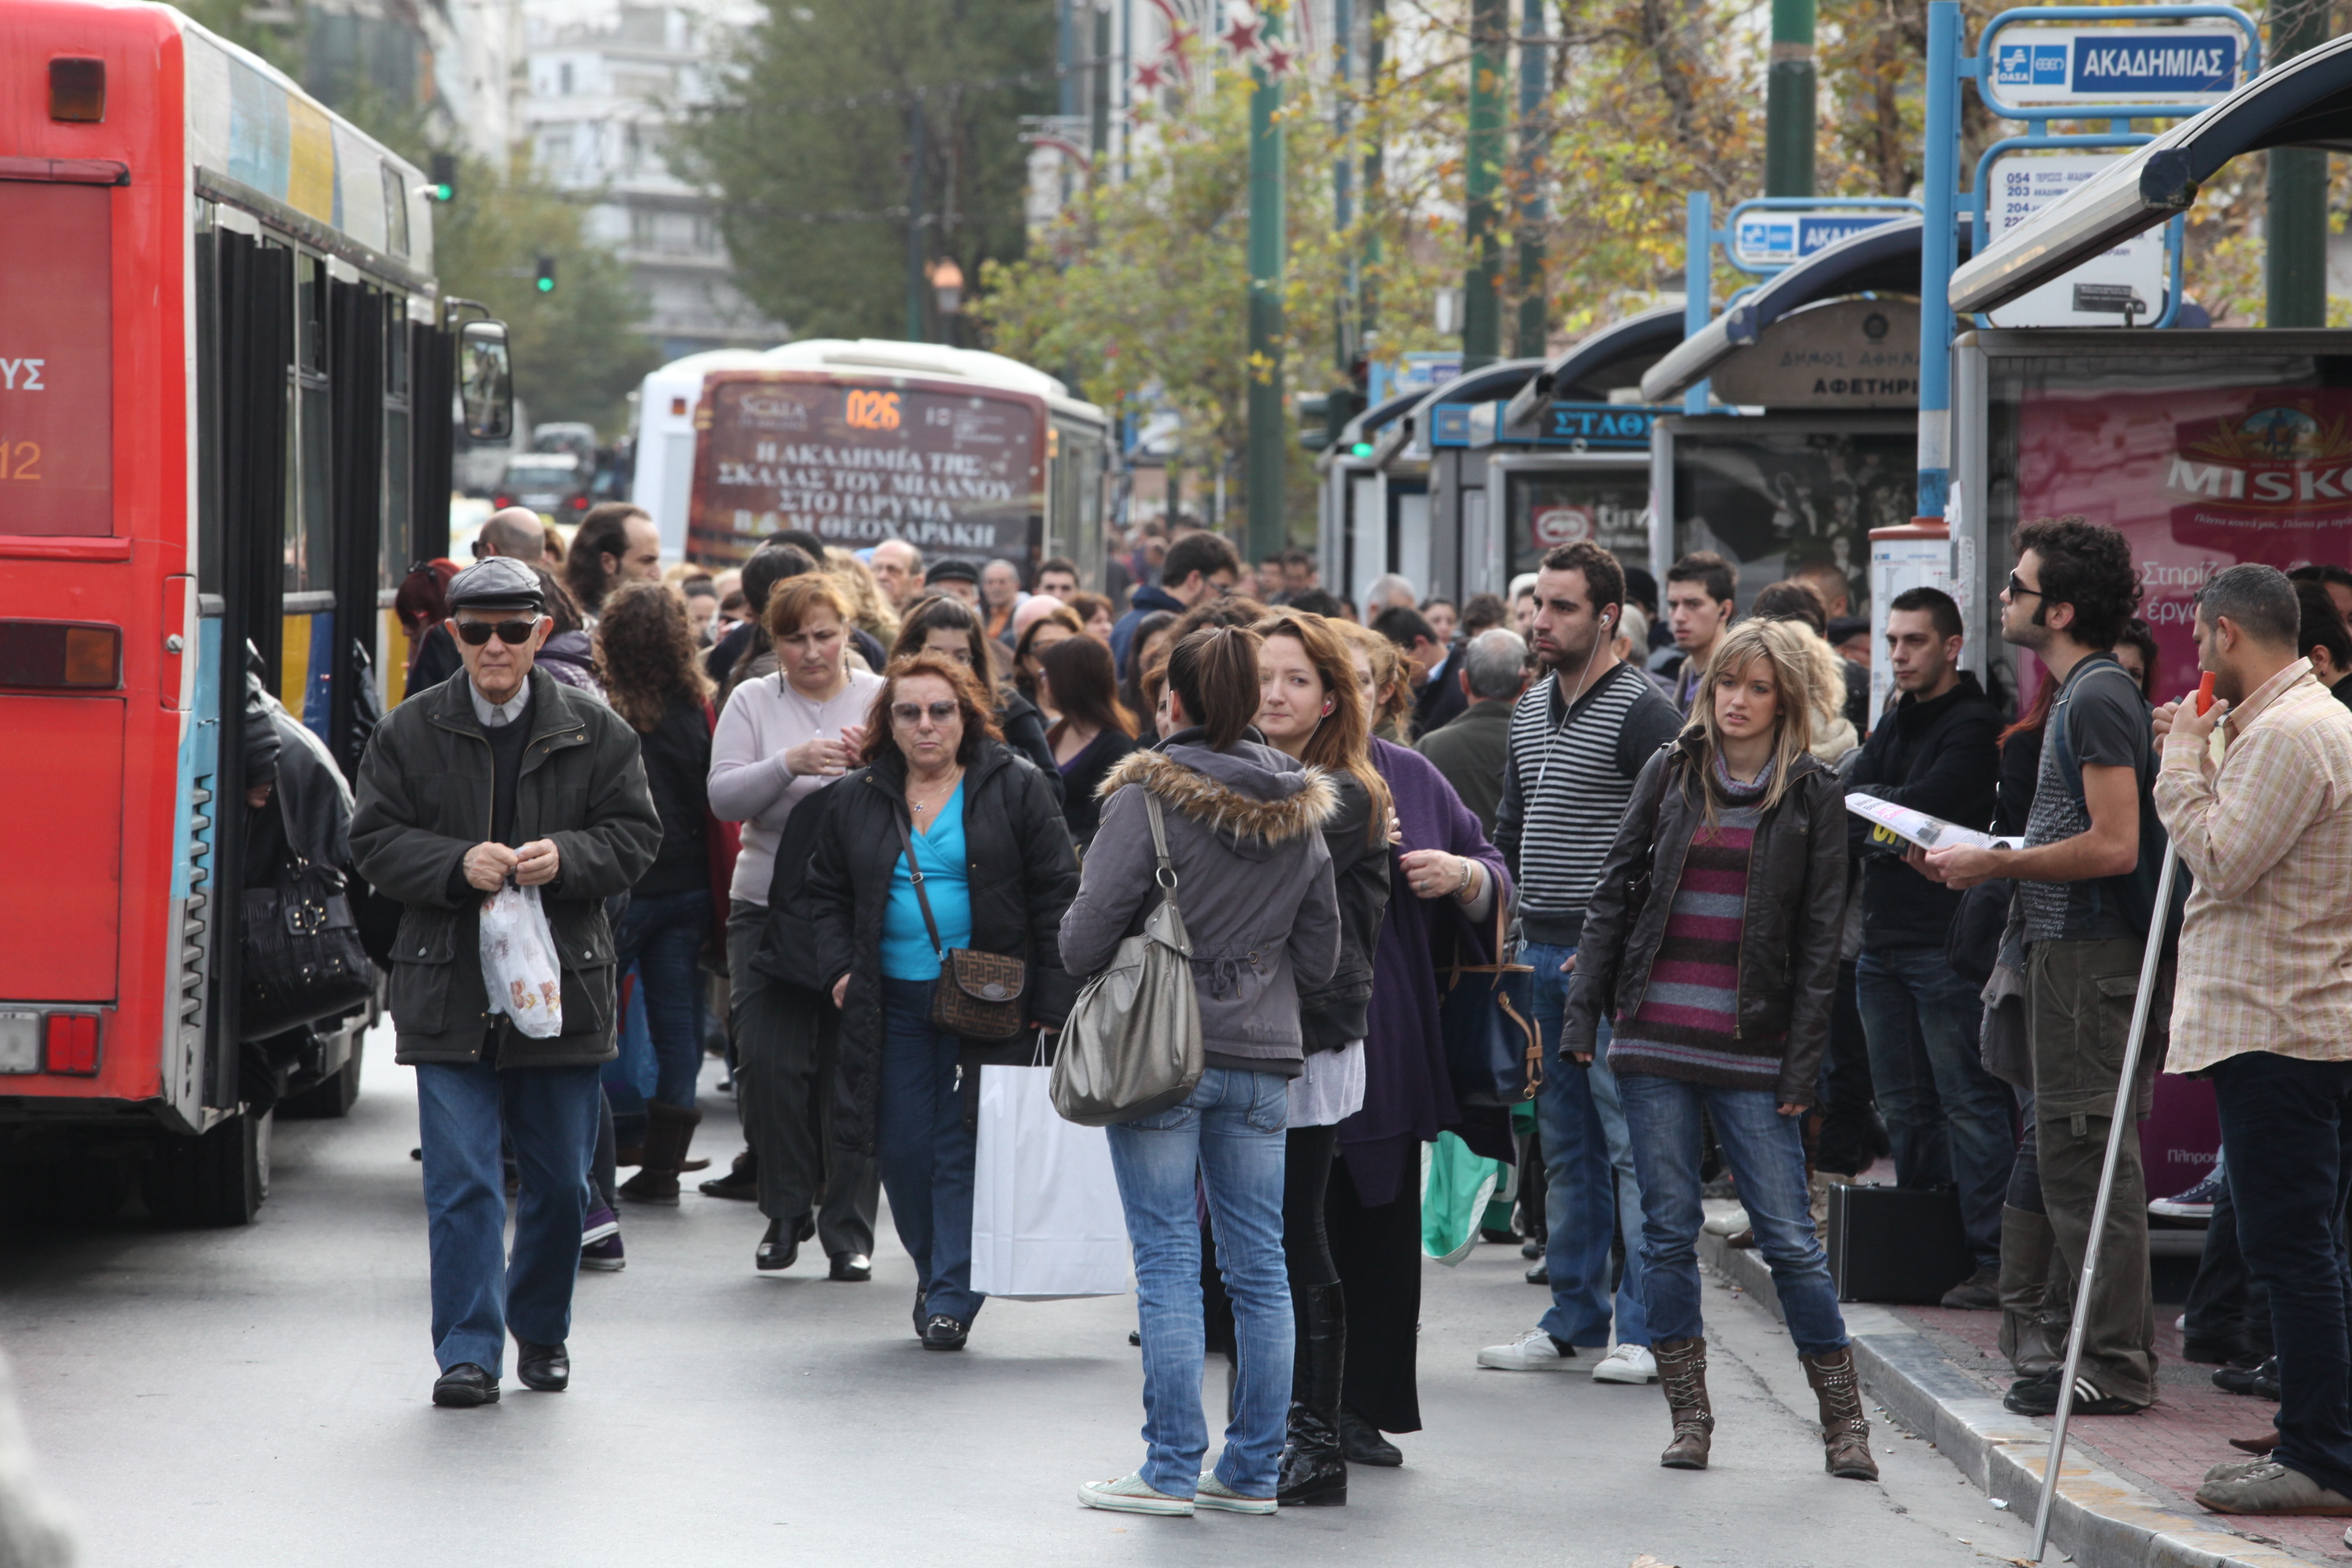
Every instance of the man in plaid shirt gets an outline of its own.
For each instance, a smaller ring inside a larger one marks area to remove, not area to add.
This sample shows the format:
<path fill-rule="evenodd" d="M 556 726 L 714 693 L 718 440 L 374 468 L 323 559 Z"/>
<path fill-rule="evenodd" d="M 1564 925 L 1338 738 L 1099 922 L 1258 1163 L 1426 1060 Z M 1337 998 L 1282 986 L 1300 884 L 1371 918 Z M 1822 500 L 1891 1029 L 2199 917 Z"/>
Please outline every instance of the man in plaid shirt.
<path fill-rule="evenodd" d="M 2195 631 L 2201 668 L 2215 673 L 2216 705 L 2200 717 L 2190 702 L 2156 710 L 2164 755 L 2154 792 L 2158 811 L 2195 884 L 2182 930 L 2168 1069 L 2210 1077 L 2217 1092 L 2240 1240 L 2251 1270 L 2269 1287 L 2282 1393 L 2278 1446 L 2266 1459 L 2218 1466 L 2196 1497 L 2207 1508 L 2235 1514 L 2352 1514 L 2352 1356 L 2347 1356 L 2347 1264 L 2338 1227 L 2352 1175 L 2352 714 L 2320 684 L 2297 647 L 2300 611 L 2292 583 L 2270 565 L 2240 564 L 2214 574 L 2198 595 Z M 2210 753 L 2217 726 L 2225 741 L 2218 764 Z"/>

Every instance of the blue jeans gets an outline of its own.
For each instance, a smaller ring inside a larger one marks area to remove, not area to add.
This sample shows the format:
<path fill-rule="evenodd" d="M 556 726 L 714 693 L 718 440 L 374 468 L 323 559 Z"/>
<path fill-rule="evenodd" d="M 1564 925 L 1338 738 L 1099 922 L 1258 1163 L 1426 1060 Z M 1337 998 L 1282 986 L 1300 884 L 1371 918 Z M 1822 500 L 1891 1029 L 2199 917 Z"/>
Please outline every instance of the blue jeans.
<path fill-rule="evenodd" d="M 419 1125 L 428 1226 L 434 1342 L 442 1370 L 467 1362 L 499 1375 L 506 1331 L 533 1343 L 556 1344 L 566 1341 L 589 1187 L 583 1175 L 597 1131 L 601 1094 L 597 1067 L 499 1068 L 476 1063 L 418 1065 Z M 503 1243 L 507 1213 L 501 1152 L 501 1129 L 514 1153 L 520 1179 L 511 1260 Z"/>
<path fill-rule="evenodd" d="M 876 1157 L 898 1236 L 915 1264 L 928 1314 L 943 1314 L 970 1326 L 984 1299 L 971 1289 L 971 1225 L 975 1182 L 976 1132 L 964 1118 L 959 1063 L 961 1039 L 934 1028 L 929 1020 L 934 981 L 883 980 L 884 1037 L 878 1092 Z"/>
<path fill-rule="evenodd" d="M 712 906 L 707 889 L 633 899 L 614 932 L 618 970 L 636 964 L 656 1062 L 656 1100 L 668 1105 L 688 1109 L 695 1106 L 702 1049 L 696 1010 L 701 982 L 697 960 L 709 930 Z"/>
<path fill-rule="evenodd" d="M 2273 1459 L 2338 1492 L 2352 1490 L 2352 1275 L 2339 1227 L 2352 1190 L 2352 1062 L 2295 1059 L 2263 1050 L 2227 1058 L 2211 1069 L 2229 1169 L 2229 1188 L 2245 1265 L 2267 1289 L 2282 1392 Z"/>
<path fill-rule="evenodd" d="M 1222 1483 L 1248 1497 L 1274 1496 L 1293 1376 L 1294 1320 L 1282 1242 L 1288 1083 L 1279 1075 L 1211 1068 L 1183 1104 L 1149 1118 L 1108 1128 L 1109 1148 L 1126 1215 L 1137 1275 L 1148 1455 L 1139 1473 L 1147 1483 L 1167 1496 L 1192 1498 L 1208 1439 L 1202 1402 L 1204 1340 L 1195 1172 L 1205 1184 L 1221 1273 L 1234 1311 L 1237 1360 L 1234 1408 L 1215 1472 Z"/>
<path fill-rule="evenodd" d="M 1610 1276 L 1612 1236 L 1622 1233 L 1626 1262 L 1614 1297 L 1616 1341 L 1646 1347 L 1651 1336 L 1644 1307 L 1641 1195 L 1617 1080 L 1605 1062 L 1610 1028 L 1604 1018 L 1598 1033 L 1599 1052 L 1589 1068 L 1556 1058 L 1565 1001 L 1571 976 L 1559 967 L 1577 951 L 1572 947 L 1531 943 L 1523 947 L 1521 962 L 1533 964 L 1532 1004 L 1546 1063 L 1546 1080 L 1536 1109 L 1546 1175 L 1547 1266 L 1554 1301 L 1540 1325 L 1557 1340 L 1571 1344 L 1601 1345 L 1611 1342 Z"/>
<path fill-rule="evenodd" d="M 1771 1090 L 1727 1089 L 1644 1073 L 1625 1075 L 1619 1081 L 1643 1196 L 1646 1304 L 1654 1344 L 1703 1335 L 1696 1242 L 1704 1224 L 1700 1179 L 1702 1108 L 1710 1118 L 1777 1290 L 1791 1340 L 1802 1354 L 1826 1355 L 1849 1342 L 1811 1214 L 1800 1118 L 1780 1115 Z"/>
<path fill-rule="evenodd" d="M 1953 973 L 1942 950 L 1914 946 L 1864 950 L 1857 963 L 1857 998 L 1867 1037 L 1874 1093 L 1892 1141 L 1898 1183 L 1905 1187 L 1956 1186 L 1968 1241 L 1979 1267 L 1999 1269 L 2002 1203 L 2017 1151 L 2012 1092 L 1981 1067 L 1979 1033 L 1980 1001 L 1976 989 Z"/>

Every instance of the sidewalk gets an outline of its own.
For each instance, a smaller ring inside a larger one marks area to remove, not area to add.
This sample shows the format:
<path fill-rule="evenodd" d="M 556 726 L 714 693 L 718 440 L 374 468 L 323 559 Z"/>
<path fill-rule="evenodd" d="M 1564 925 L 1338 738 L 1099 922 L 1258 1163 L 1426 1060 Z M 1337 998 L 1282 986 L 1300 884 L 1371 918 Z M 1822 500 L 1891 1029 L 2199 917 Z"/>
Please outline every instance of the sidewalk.
<path fill-rule="evenodd" d="M 2268 1430 L 2275 1405 L 2212 1388 L 2209 1367 L 2182 1361 L 2176 1310 L 2160 1316 L 2158 1338 L 2161 1397 L 2156 1407 L 2132 1417 L 2079 1417 L 2071 1423 L 2066 1459 L 2052 1525 L 2052 1561 L 2063 1551 L 2086 1568 L 2278 1568 L 2352 1563 L 2343 1539 L 2347 1521 L 2321 1519 L 2234 1520 L 2199 1509 L 2191 1496 L 2212 1464 L 2245 1457 L 2226 1440 Z M 1975 1484 L 2031 1524 L 2046 1458 L 2051 1421 L 2011 1414 L 2000 1404 L 2011 1374 L 1996 1346 L 1999 1313 L 1848 1304 L 1843 1308 L 1869 1394 L 1885 1415 L 1930 1441 Z M 1779 1308 L 1763 1259 L 1709 1235 L 1702 1239 L 1701 1260 L 1778 1316 Z"/>

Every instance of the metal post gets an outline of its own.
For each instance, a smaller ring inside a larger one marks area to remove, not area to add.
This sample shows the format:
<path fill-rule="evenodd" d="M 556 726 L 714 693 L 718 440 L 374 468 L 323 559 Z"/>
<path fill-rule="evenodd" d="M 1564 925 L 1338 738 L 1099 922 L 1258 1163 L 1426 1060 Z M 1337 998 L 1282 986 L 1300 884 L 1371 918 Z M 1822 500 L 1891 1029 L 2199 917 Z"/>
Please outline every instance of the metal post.
<path fill-rule="evenodd" d="M 1712 216 L 1710 195 L 1704 191 L 1694 191 L 1688 195 L 1686 212 L 1685 338 L 1696 336 L 1711 320 Z M 1684 413 L 1693 415 L 1706 414 L 1708 401 L 1708 384 L 1703 380 L 1685 390 Z"/>
<path fill-rule="evenodd" d="M 1816 72 L 1813 58 L 1816 14 L 1815 0 L 1772 0 L 1770 58 L 1768 75 L 1766 148 L 1766 195 L 1775 197 L 1804 197 L 1815 195 Z"/>
<path fill-rule="evenodd" d="M 2265 325 L 2270 328 L 2319 328 L 2326 326 L 2327 153 L 2318 147 L 2272 148 L 2266 170 L 2267 212 L 2264 219 L 2266 308 Z M 2329 9 L 2324 0 L 2275 0 L 2270 11 L 2270 63 L 2274 67 L 2327 39 Z"/>
<path fill-rule="evenodd" d="M 919 97 L 908 103 L 909 133 L 906 298 L 907 342 L 924 342 L 925 299 L 929 285 L 925 270 L 924 223 L 926 160 L 924 115 L 921 102 Z"/>
<path fill-rule="evenodd" d="M 1352 0 L 1333 0 L 1334 75 L 1333 126 L 1339 154 L 1332 171 L 1335 229 L 1348 247 L 1345 289 L 1336 315 L 1334 350 L 1335 363 L 1344 373 L 1353 363 L 1359 328 L 1358 307 L 1361 276 L 1358 258 L 1347 235 L 1354 221 L 1353 168 L 1350 153 L 1353 29 L 1354 22 Z"/>
<path fill-rule="evenodd" d="M 1089 156 L 1094 169 L 1108 175 L 1110 85 L 1109 71 L 1111 47 L 1109 11 L 1106 5 L 1098 4 L 1093 8 L 1093 58 L 1089 69 Z"/>
<path fill-rule="evenodd" d="M 1546 48 L 1535 40 L 1542 35 L 1545 21 L 1543 0 L 1522 0 L 1518 109 L 1519 123 L 1518 277 L 1519 300 L 1513 353 L 1519 358 L 1538 358 L 1547 351 L 1549 317 L 1543 224 L 1548 212 L 1543 195 L 1545 127 L 1541 111 L 1546 86 Z"/>
<path fill-rule="evenodd" d="M 1507 42 L 1508 0 L 1472 0 L 1469 102 L 1465 170 L 1465 237 L 1468 252 L 1465 280 L 1462 369 L 1467 373 L 1493 363 L 1498 358 L 1501 263 L 1496 195 L 1501 181 L 1503 152 L 1503 82 Z"/>
<path fill-rule="evenodd" d="M 1364 275 L 1376 271 L 1381 258 L 1381 242 L 1376 226 L 1366 234 L 1358 278 L 1358 329 L 1360 342 L 1370 347 L 1373 341 L 1380 303 L 1375 287 L 1363 281 Z M 1381 89 L 1385 61 L 1386 0 L 1367 0 L 1367 27 L 1365 76 L 1368 96 L 1376 96 Z M 1367 216 L 1378 214 L 1384 180 L 1384 163 L 1377 140 L 1365 148 L 1362 169 L 1362 200 Z"/>
<path fill-rule="evenodd" d="M 2139 1060 L 2163 946 L 2164 929 L 2178 870 L 2177 850 L 2168 843 L 2164 856 L 2116 1100 L 2078 1285 L 2040 1499 L 2036 1510 L 2031 1560 L 2042 1561 L 2063 1461 L 2073 1400 L 2088 1322 L 2101 1242 L 2124 1138 L 2138 1136 L 2133 1112 Z M 1934 4 L 1958 3 L 1954 0 L 1933 0 Z"/>
<path fill-rule="evenodd" d="M 1927 25 L 1927 73 L 1923 178 L 1924 212 L 1920 260 L 1920 324 L 1916 516 L 1939 519 L 1945 516 L 1950 472 L 1950 344 L 1954 329 L 1948 286 L 1957 261 L 1957 168 L 1959 152 L 1960 52 L 1963 20 L 1959 0 L 1929 0 Z"/>
<path fill-rule="evenodd" d="M 1288 450 L 1282 360 L 1284 341 L 1283 279 L 1286 237 L 1283 132 L 1277 117 L 1282 99 L 1282 87 L 1257 66 L 1250 109 L 1248 240 L 1250 364 L 1247 402 L 1247 557 L 1253 563 L 1286 548 L 1286 493 Z M 1265 37 L 1278 37 L 1279 14 L 1270 7 L 1264 12 Z"/>

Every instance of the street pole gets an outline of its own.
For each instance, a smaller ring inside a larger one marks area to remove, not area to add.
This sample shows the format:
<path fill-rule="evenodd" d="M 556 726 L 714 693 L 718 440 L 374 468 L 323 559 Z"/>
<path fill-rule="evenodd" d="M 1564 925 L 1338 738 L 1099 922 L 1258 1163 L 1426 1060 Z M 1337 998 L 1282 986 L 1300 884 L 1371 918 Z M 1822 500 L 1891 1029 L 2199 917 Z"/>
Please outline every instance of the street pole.
<path fill-rule="evenodd" d="M 1334 343 L 1335 363 L 1343 374 L 1353 363 L 1361 276 L 1354 245 L 1346 238 L 1354 219 L 1350 133 L 1352 126 L 1351 78 L 1354 15 L 1351 0 L 1333 0 L 1334 62 L 1334 132 L 1339 154 L 1333 169 L 1335 230 L 1348 247 L 1344 293 L 1339 308 Z"/>
<path fill-rule="evenodd" d="M 1948 298 L 1949 278 L 1957 264 L 1957 184 L 1959 147 L 1959 66 L 1963 21 L 1959 0 L 1930 0 L 1928 10 L 1920 281 L 1920 328 L 1916 453 L 1917 470 L 1916 516 L 1940 520 L 1946 516 L 1950 468 L 1950 349 L 1954 322 Z"/>
<path fill-rule="evenodd" d="M 1284 134 L 1277 119 L 1283 90 L 1262 66 L 1253 66 L 1248 173 L 1249 372 L 1247 407 L 1247 561 L 1260 561 L 1287 547 L 1286 493 L 1288 448 L 1282 358 L 1284 339 L 1283 299 L 1286 221 L 1284 193 Z M 1263 12 L 1265 38 L 1279 37 L 1279 13 L 1270 5 Z"/>
<path fill-rule="evenodd" d="M 2319 147 L 2275 147 L 2267 153 L 2265 240 L 2266 326 L 2273 328 L 2325 328 L 2326 298 L 2327 153 Z M 2273 68 L 2328 37 L 2328 7 L 2324 0 L 2274 0 L 2270 14 L 2270 66 Z"/>
<path fill-rule="evenodd" d="M 1376 279 L 1382 255 L 1381 242 L 1376 226 L 1365 236 L 1356 275 L 1358 334 L 1368 353 L 1376 352 L 1374 342 L 1380 305 Z M 1385 58 L 1386 0 L 1367 0 L 1367 38 L 1365 75 L 1368 100 L 1377 102 L 1381 92 Z M 1377 215 L 1385 176 L 1381 146 L 1375 139 L 1364 150 L 1362 168 L 1362 205 L 1367 215 Z M 1385 121 L 1374 121 L 1376 131 Z"/>
<path fill-rule="evenodd" d="M 1108 177 L 1107 163 L 1109 135 L 1109 111 L 1110 16 L 1108 7 L 1097 4 L 1093 10 L 1093 36 L 1094 56 L 1089 73 L 1089 154 L 1092 167 Z"/>
<path fill-rule="evenodd" d="M 1490 364 L 1498 359 L 1501 264 L 1496 195 L 1501 182 L 1504 134 L 1504 76 L 1507 42 L 1508 0 L 1472 0 L 1469 106 L 1465 174 L 1467 259 L 1464 299 L 1462 368 L 1465 373 Z"/>
<path fill-rule="evenodd" d="M 907 342 L 924 342 L 924 296 L 928 288 L 923 237 L 925 195 L 925 127 L 921 100 L 916 97 L 908 102 L 909 164 L 907 233 L 907 275 L 906 279 Z"/>
<path fill-rule="evenodd" d="M 1772 0 L 1770 60 L 1768 75 L 1766 148 L 1766 195 L 1775 197 L 1808 197 L 1815 195 L 1816 74 L 1813 58 L 1816 14 L 1815 0 Z"/>
<path fill-rule="evenodd" d="M 1547 128 L 1542 111 L 1546 85 L 1546 50 L 1538 42 L 1545 24 L 1543 0 L 1522 0 L 1518 109 L 1520 149 L 1518 220 L 1518 277 L 1519 300 L 1513 353 L 1519 358 L 1542 358 L 1547 349 L 1549 319 L 1542 226 L 1548 212 L 1543 192 L 1544 150 Z"/>

